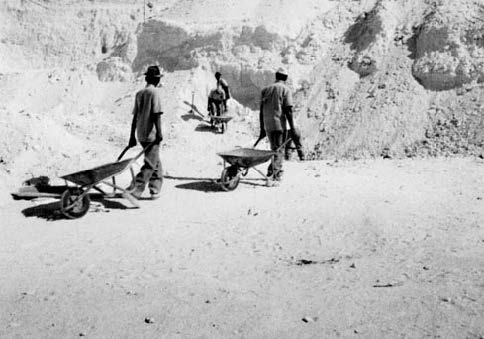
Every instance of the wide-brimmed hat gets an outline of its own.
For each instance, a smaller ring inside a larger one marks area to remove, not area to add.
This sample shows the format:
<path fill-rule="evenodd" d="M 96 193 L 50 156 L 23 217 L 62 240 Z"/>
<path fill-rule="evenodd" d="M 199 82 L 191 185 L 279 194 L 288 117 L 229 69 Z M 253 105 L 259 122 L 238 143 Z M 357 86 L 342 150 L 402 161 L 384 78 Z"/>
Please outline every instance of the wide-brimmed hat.
<path fill-rule="evenodd" d="M 144 74 L 145 75 L 151 77 L 161 77 L 163 76 L 161 72 L 159 67 L 155 65 L 153 66 L 149 66 Z"/>

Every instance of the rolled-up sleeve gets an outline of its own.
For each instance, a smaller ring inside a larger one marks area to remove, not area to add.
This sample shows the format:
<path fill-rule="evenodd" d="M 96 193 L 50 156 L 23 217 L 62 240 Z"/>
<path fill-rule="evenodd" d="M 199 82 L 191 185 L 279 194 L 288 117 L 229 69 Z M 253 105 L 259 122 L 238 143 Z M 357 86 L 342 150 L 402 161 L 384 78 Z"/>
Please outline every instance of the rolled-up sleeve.
<path fill-rule="evenodd" d="M 136 95 L 135 98 L 134 104 L 132 112 L 133 115 L 135 115 L 139 112 L 138 107 L 138 95 Z"/>
<path fill-rule="evenodd" d="M 156 91 L 153 91 L 151 101 L 151 113 L 154 114 L 163 114 L 162 104 L 161 100 L 161 96 L 158 90 L 154 90 Z"/>
<path fill-rule="evenodd" d="M 283 103 L 283 107 L 292 107 L 293 105 L 293 100 L 291 91 L 286 89 L 285 93 L 284 94 Z"/>

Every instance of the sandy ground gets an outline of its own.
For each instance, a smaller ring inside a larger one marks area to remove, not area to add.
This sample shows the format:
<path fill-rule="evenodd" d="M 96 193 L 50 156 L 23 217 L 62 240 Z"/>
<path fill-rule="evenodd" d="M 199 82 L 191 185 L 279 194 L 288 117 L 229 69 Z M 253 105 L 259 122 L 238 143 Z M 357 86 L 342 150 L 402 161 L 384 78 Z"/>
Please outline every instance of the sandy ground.
<path fill-rule="evenodd" d="M 174 154 L 167 152 L 163 157 L 170 177 L 165 180 L 162 197 L 156 201 L 141 201 L 141 209 L 124 209 L 125 200 L 103 201 L 106 207 L 77 220 L 46 220 L 58 206 L 54 201 L 13 201 L 1 207 L 0 286 L 0 338 L 70 338 L 84 336 L 91 338 L 476 338 L 484 337 L 484 161 L 471 159 L 395 160 L 380 161 L 286 163 L 286 178 L 279 187 L 264 187 L 254 174 L 234 192 L 223 192 L 208 178 L 217 178 L 220 168 L 215 158 L 212 167 L 189 178 Z"/>

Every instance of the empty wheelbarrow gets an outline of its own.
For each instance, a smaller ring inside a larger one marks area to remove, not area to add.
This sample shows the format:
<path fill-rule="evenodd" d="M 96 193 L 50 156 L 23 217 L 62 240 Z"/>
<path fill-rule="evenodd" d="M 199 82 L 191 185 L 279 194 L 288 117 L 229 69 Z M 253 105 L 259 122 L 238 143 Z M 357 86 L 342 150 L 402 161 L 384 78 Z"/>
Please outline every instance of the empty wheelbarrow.
<path fill-rule="evenodd" d="M 132 166 L 136 161 L 147 149 L 153 145 L 153 142 L 144 149 L 133 158 L 124 160 L 120 160 L 125 153 L 129 148 L 128 146 L 121 154 L 116 162 L 110 163 L 90 169 L 72 173 L 59 177 L 76 185 L 74 186 L 68 186 L 61 196 L 60 207 L 61 213 L 68 218 L 73 219 L 82 217 L 88 212 L 90 204 L 89 192 L 93 189 L 106 196 L 114 196 L 118 189 L 124 198 L 130 201 L 135 207 L 139 207 L 138 200 L 125 189 L 116 184 L 115 177 L 130 168 L 132 177 L 134 177 L 134 173 Z M 113 193 L 108 194 L 97 185 L 104 184 L 113 188 Z M 112 181 L 107 180 L 112 177 Z"/>

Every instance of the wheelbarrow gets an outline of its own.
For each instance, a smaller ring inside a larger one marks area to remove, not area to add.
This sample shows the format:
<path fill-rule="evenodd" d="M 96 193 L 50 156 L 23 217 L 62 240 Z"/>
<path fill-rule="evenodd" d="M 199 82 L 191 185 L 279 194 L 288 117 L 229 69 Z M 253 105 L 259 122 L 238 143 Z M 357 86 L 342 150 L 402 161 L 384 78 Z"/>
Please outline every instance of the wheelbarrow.
<path fill-rule="evenodd" d="M 233 118 L 232 116 L 224 115 L 220 115 L 220 116 L 209 114 L 208 117 L 210 118 L 210 122 L 212 127 L 218 129 L 216 130 L 223 134 L 227 129 L 228 127 L 228 122 Z"/>
<path fill-rule="evenodd" d="M 88 212 L 90 204 L 89 192 L 93 189 L 105 196 L 113 198 L 116 194 L 116 190 L 120 191 L 122 196 L 129 201 L 134 207 L 139 207 L 138 200 L 125 189 L 116 184 L 115 176 L 120 174 L 129 169 L 134 180 L 134 172 L 132 165 L 155 143 L 151 143 L 133 158 L 120 161 L 123 156 L 130 147 L 126 147 L 115 162 L 107 164 L 90 169 L 69 174 L 59 177 L 76 185 L 73 187 L 67 185 L 67 189 L 62 194 L 60 200 L 60 210 L 63 215 L 70 219 L 74 219 L 82 217 Z M 97 185 L 104 184 L 113 188 L 113 192 L 108 194 Z M 107 180 L 112 177 L 112 181 Z"/>
<path fill-rule="evenodd" d="M 228 191 L 232 191 L 236 189 L 242 177 L 246 176 L 251 168 L 260 174 L 266 181 L 266 186 L 273 186 L 273 182 L 271 178 L 255 167 L 268 161 L 274 161 L 274 157 L 291 139 L 287 139 L 276 151 L 266 150 L 261 150 L 255 149 L 255 147 L 261 139 L 258 139 L 253 148 L 237 148 L 224 152 L 217 153 L 223 160 L 223 169 L 220 180 L 220 184 L 223 190 Z"/>

